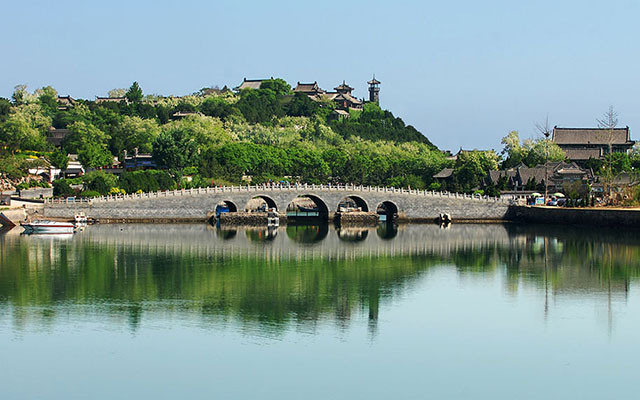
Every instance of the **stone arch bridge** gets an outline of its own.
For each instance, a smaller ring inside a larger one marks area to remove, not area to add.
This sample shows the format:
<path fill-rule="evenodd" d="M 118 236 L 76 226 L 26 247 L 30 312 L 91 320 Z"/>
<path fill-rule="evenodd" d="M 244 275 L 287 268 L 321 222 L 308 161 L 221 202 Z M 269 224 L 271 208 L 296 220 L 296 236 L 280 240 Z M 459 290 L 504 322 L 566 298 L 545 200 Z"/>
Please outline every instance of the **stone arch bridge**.
<path fill-rule="evenodd" d="M 462 194 L 382 187 L 347 185 L 321 185 L 296 184 L 279 186 L 255 185 L 203 188 L 100 197 L 89 199 L 51 199 L 46 201 L 44 210 L 45 216 L 71 218 L 76 212 L 84 212 L 89 218 L 106 219 L 150 220 L 157 219 L 182 220 L 203 220 L 214 211 L 218 204 L 226 203 L 231 211 L 243 211 L 251 199 L 262 198 L 269 206 L 277 209 L 280 214 L 284 214 L 289 204 L 298 197 L 307 197 L 316 203 L 321 218 L 331 219 L 338 208 L 339 204 L 348 198 L 365 211 L 375 212 L 381 204 L 396 214 L 400 220 L 427 220 L 436 218 L 441 213 L 449 213 L 454 220 L 500 220 L 508 218 L 509 210 L 509 202 L 503 199 Z"/>

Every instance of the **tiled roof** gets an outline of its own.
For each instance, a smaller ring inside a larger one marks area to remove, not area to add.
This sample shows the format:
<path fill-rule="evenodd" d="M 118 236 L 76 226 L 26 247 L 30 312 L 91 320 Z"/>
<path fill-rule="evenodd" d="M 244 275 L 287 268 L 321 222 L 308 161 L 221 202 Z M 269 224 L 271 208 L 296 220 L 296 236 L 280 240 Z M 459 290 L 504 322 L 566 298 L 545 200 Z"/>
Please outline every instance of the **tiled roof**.
<path fill-rule="evenodd" d="M 96 103 L 97 104 L 105 102 L 119 102 L 123 101 L 126 103 L 128 103 L 128 99 L 125 97 L 102 97 L 96 96 L 95 104 Z"/>
<path fill-rule="evenodd" d="M 309 97 L 313 100 L 319 101 L 324 100 L 334 100 L 338 94 L 337 92 L 325 92 L 315 95 Z"/>
<path fill-rule="evenodd" d="M 382 83 L 376 79 L 374 75 L 373 79 L 367 82 L 369 85 L 380 84 Z"/>
<path fill-rule="evenodd" d="M 362 102 L 356 98 L 346 93 L 339 93 L 332 99 L 335 101 L 341 101 L 345 100 L 353 104 L 354 104 L 358 105 L 363 103 Z"/>
<path fill-rule="evenodd" d="M 70 96 L 58 96 L 57 99 L 58 102 L 62 104 L 68 105 L 72 105 L 75 103 L 75 99 Z"/>
<path fill-rule="evenodd" d="M 591 148 L 589 149 L 563 149 L 566 155 L 569 160 L 576 160 L 580 161 L 587 160 L 591 158 L 597 159 L 603 157 L 602 148 Z"/>
<path fill-rule="evenodd" d="M 433 178 L 438 179 L 445 179 L 451 177 L 453 173 L 453 168 L 445 168 L 433 176 Z"/>
<path fill-rule="evenodd" d="M 317 82 L 309 83 L 305 83 L 297 82 L 297 85 L 293 92 L 308 93 L 321 93 L 324 91 L 323 90 L 319 88 Z"/>
<path fill-rule="evenodd" d="M 260 89 L 262 82 L 266 80 L 267 79 L 253 79 L 249 80 L 245 78 L 244 78 L 242 84 L 235 88 L 235 90 L 252 89 Z"/>
<path fill-rule="evenodd" d="M 630 140 L 630 132 L 628 127 L 622 128 L 614 128 L 613 130 L 596 128 L 561 128 L 555 127 L 553 133 L 553 141 L 559 145 L 608 145 L 610 141 L 613 144 L 634 144 Z"/>
<path fill-rule="evenodd" d="M 550 176 L 553 174 L 553 170 L 550 167 L 545 174 L 545 167 L 539 167 L 529 168 L 525 167 L 523 168 L 518 168 L 518 174 L 520 178 L 521 183 L 524 185 L 528 183 L 530 179 L 534 178 L 536 183 L 539 183 L 545 180 L 545 176 Z"/>
<path fill-rule="evenodd" d="M 343 79 L 343 83 L 334 89 L 337 91 L 347 91 L 349 92 L 355 89 L 346 84 L 346 83 Z"/>
<path fill-rule="evenodd" d="M 501 176 L 507 176 L 508 178 L 512 178 L 516 176 L 517 172 L 514 168 L 509 170 L 495 170 L 489 171 L 488 176 L 489 181 L 493 183 L 497 183 Z"/>

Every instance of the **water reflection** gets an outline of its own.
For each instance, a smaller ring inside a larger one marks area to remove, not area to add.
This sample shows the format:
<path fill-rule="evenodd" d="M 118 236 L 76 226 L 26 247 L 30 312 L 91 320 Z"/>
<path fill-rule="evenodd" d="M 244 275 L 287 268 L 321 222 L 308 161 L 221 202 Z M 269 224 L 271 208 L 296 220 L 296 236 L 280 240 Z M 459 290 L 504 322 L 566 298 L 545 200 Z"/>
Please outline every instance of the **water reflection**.
<path fill-rule="evenodd" d="M 368 234 L 368 228 L 346 227 L 340 227 L 336 229 L 338 237 L 341 241 L 348 242 L 358 242 L 363 241 L 367 238 Z"/>
<path fill-rule="evenodd" d="M 404 226 L 385 225 L 374 228 L 333 229 L 327 224 L 314 226 L 290 226 L 273 229 L 218 229 L 197 225 L 96 225 L 66 241 L 54 236 L 20 236 L 12 231 L 0 236 L 0 313 L 11 312 L 17 328 L 33 323 L 49 325 L 60 315 L 88 313 L 120 318 L 135 331 L 146 314 L 196 314 L 213 326 L 229 318 L 239 324 L 257 324 L 264 330 L 277 334 L 291 325 L 315 327 L 319 321 L 330 320 L 345 328 L 360 311 L 368 318 L 370 333 L 375 334 L 381 305 L 408 291 L 432 269 L 454 266 L 459 277 L 481 280 L 488 276 L 504 277 L 505 292 L 513 294 L 525 289 L 545 294 L 541 306 L 548 313 L 550 299 L 574 299 L 586 297 L 605 301 L 612 320 L 611 303 L 625 302 L 630 288 L 640 274 L 640 236 L 637 231 L 588 230 L 566 227 L 503 225 L 453 225 L 445 231 L 436 225 Z"/>
<path fill-rule="evenodd" d="M 386 240 L 395 238 L 398 232 L 398 225 L 390 221 L 380 223 L 376 231 L 379 237 Z"/>
<path fill-rule="evenodd" d="M 247 238 L 253 242 L 259 242 L 270 241 L 274 239 L 277 235 L 278 230 L 277 227 L 263 227 L 255 228 L 251 227 L 245 229 Z"/>
<path fill-rule="evenodd" d="M 329 231 L 329 223 L 322 223 L 324 224 L 312 225 L 305 224 L 301 225 L 294 224 L 286 226 L 286 232 L 288 237 L 292 240 L 299 243 L 316 243 L 325 239 Z"/>

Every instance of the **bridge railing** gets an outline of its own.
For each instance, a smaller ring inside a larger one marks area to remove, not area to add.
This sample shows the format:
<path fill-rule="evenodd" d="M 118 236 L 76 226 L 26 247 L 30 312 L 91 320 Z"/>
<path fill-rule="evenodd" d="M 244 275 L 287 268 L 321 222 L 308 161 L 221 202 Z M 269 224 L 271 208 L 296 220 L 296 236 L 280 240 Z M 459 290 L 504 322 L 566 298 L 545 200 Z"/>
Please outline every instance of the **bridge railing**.
<path fill-rule="evenodd" d="M 88 198 L 73 197 L 58 199 L 46 199 L 45 203 L 56 204 L 83 203 L 105 202 L 140 199 L 167 198 L 171 197 L 215 193 L 265 192 L 274 191 L 296 191 L 300 192 L 317 191 L 373 192 L 377 192 L 423 196 L 457 198 L 471 199 L 480 201 L 508 203 L 509 199 L 472 194 L 456 193 L 403 188 L 341 184 L 336 185 L 330 184 L 316 185 L 316 184 L 306 184 L 248 185 L 209 187 L 138 193 L 110 195 Z"/>

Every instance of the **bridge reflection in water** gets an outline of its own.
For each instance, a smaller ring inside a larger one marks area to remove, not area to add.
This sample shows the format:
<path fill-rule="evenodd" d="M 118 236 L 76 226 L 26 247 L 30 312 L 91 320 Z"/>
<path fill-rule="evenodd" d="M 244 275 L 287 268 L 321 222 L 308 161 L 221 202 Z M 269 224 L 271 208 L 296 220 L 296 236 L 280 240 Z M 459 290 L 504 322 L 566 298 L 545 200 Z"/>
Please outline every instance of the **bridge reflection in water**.
<path fill-rule="evenodd" d="M 358 310 L 366 310 L 371 332 L 375 334 L 381 304 L 411 289 L 415 283 L 436 268 L 454 268 L 459 275 L 474 278 L 498 275 L 504 278 L 505 291 L 512 294 L 526 287 L 544 294 L 544 310 L 548 311 L 549 296 L 558 300 L 588 296 L 608 303 L 625 302 L 630 285 L 640 274 L 640 237 L 637 232 L 601 231 L 541 226 L 529 227 L 514 225 L 454 225 L 446 229 L 433 225 L 382 225 L 376 228 L 337 229 L 330 225 L 288 226 L 275 229 L 219 229 L 205 225 L 94 225 L 70 238 L 16 235 L 13 231 L 0 236 L 0 314 L 10 311 L 17 327 L 30 322 L 47 324 L 69 314 L 106 316 L 125 323 L 135 330 L 144 315 L 175 318 L 197 316 L 209 326 L 226 325 L 229 319 L 277 336 L 292 324 L 313 330 L 319 320 L 331 319 L 339 326 L 346 326 Z"/>

